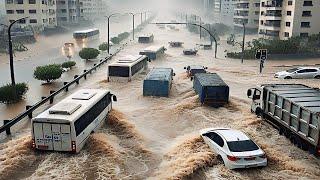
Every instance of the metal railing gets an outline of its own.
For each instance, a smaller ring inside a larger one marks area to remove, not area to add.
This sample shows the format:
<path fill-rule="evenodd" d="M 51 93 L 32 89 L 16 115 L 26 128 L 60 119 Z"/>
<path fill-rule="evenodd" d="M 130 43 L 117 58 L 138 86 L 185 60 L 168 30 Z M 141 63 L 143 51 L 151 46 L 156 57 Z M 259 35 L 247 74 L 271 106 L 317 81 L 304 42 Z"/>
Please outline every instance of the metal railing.
<path fill-rule="evenodd" d="M 88 74 L 92 74 L 93 70 L 94 71 L 113 57 L 118 53 L 120 52 L 121 48 L 120 46 L 120 48 L 116 50 L 117 51 L 104 59 L 101 59 L 99 63 L 94 65 L 91 69 L 87 70 L 84 70 L 84 73 L 80 75 L 75 75 L 73 80 L 70 82 L 64 82 L 64 86 L 59 89 L 55 91 L 50 91 L 50 95 L 47 97 L 42 97 L 42 100 L 36 103 L 35 105 L 31 106 L 26 106 L 26 111 L 23 112 L 11 120 L 4 120 L 4 125 L 0 127 L 0 133 L 6 131 L 7 135 L 11 134 L 10 129 L 11 127 L 22 120 L 26 117 L 32 118 L 32 113 L 41 106 L 45 104 L 46 102 L 50 101 L 50 104 L 52 104 L 55 97 L 56 96 L 65 91 L 67 92 L 68 91 L 70 86 L 74 84 L 79 84 L 79 82 L 82 78 L 86 79 Z"/>

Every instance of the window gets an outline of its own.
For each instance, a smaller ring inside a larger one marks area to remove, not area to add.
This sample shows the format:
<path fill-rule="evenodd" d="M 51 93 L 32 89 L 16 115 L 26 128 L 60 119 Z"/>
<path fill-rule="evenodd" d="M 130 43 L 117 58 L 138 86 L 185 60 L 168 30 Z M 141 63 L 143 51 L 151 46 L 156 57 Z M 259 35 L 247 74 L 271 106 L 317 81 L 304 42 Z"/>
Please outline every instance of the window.
<path fill-rule="evenodd" d="M 107 95 L 103 98 L 89 110 L 84 114 L 77 120 L 76 120 L 74 124 L 75 126 L 76 136 L 77 136 L 83 132 L 94 120 L 98 117 L 107 106 L 111 103 L 111 99 L 109 95 Z"/>
<path fill-rule="evenodd" d="M 26 22 L 26 20 L 24 19 L 22 19 L 20 20 L 19 21 L 20 24 L 25 24 Z"/>
<path fill-rule="evenodd" d="M 260 24 L 263 25 L 264 23 L 263 19 L 262 21 L 261 19 Z"/>
<path fill-rule="evenodd" d="M 227 142 L 229 148 L 231 152 L 239 152 L 254 151 L 259 149 L 259 147 L 251 140 L 246 140 L 242 141 L 233 141 Z"/>
<path fill-rule="evenodd" d="M 310 22 L 301 22 L 301 27 L 305 28 L 309 28 L 310 26 Z"/>
<path fill-rule="evenodd" d="M 16 4 L 23 4 L 23 0 L 16 0 Z"/>
<path fill-rule="evenodd" d="M 293 4 L 291 0 L 289 2 L 288 0 L 288 5 L 292 5 Z"/>
<path fill-rule="evenodd" d="M 36 10 L 29 10 L 29 14 L 36 14 Z"/>
<path fill-rule="evenodd" d="M 129 77 L 129 67 L 113 66 L 109 66 L 109 76 L 125 77 Z"/>
<path fill-rule="evenodd" d="M 7 10 L 7 14 L 14 14 L 14 10 Z"/>
<path fill-rule="evenodd" d="M 145 59 L 136 64 L 131 67 L 131 74 L 132 76 L 138 72 L 142 69 L 144 68 L 146 61 L 145 63 L 146 60 Z"/>
<path fill-rule="evenodd" d="M 290 27 L 291 23 L 290 22 L 286 22 L 286 27 Z"/>
<path fill-rule="evenodd" d="M 306 69 L 306 72 L 311 73 L 318 72 L 318 70 L 316 69 Z"/>
<path fill-rule="evenodd" d="M 29 0 L 29 4 L 36 4 L 36 0 Z"/>
<path fill-rule="evenodd" d="M 297 71 L 297 73 L 306 73 L 307 71 L 308 70 L 305 69 Z"/>
<path fill-rule="evenodd" d="M 304 1 L 303 6 L 313 6 L 313 5 L 312 1 Z"/>
<path fill-rule="evenodd" d="M 292 12 L 291 11 L 287 11 L 287 15 L 290 16 L 291 16 Z"/>
<path fill-rule="evenodd" d="M 285 32 L 284 35 L 285 37 L 289 37 L 289 32 Z"/>
<path fill-rule="evenodd" d="M 9 4 L 13 4 L 13 0 L 6 0 L 6 3 Z"/>
<path fill-rule="evenodd" d="M 213 132 L 209 132 L 209 133 L 203 135 L 209 138 L 213 141 L 218 145 L 221 147 L 225 146 L 224 145 L 224 141 L 223 140 L 217 133 Z"/>
<path fill-rule="evenodd" d="M 312 16 L 311 13 L 311 11 L 303 11 L 302 14 L 303 17 L 308 17 Z"/>
<path fill-rule="evenodd" d="M 24 14 L 24 10 L 16 10 L 17 14 Z"/>
<path fill-rule="evenodd" d="M 33 23 L 37 23 L 37 20 L 35 19 L 30 19 L 30 23 L 32 24 Z"/>

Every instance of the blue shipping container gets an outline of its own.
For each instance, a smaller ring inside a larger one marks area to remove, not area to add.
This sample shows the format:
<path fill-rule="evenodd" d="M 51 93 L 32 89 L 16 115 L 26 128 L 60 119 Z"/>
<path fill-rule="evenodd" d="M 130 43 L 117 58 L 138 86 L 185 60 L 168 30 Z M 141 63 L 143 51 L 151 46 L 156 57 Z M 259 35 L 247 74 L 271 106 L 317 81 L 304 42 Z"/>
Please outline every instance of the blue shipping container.
<path fill-rule="evenodd" d="M 229 99 L 229 87 L 220 77 L 220 76 L 215 73 L 197 73 L 199 74 L 195 74 L 194 78 L 193 87 L 195 90 L 199 95 L 200 102 L 203 104 L 207 104 L 214 107 L 218 107 L 222 106 L 227 103 L 228 103 Z"/>
<path fill-rule="evenodd" d="M 139 55 L 144 55 L 149 56 L 147 57 L 151 60 L 153 60 L 157 59 L 157 57 L 164 54 L 166 50 L 167 49 L 163 46 L 151 46 L 147 48 L 140 52 L 139 51 Z"/>
<path fill-rule="evenodd" d="M 169 96 L 169 92 L 171 88 L 172 84 L 173 69 L 171 68 L 153 68 L 148 74 L 143 83 L 143 95 L 146 96 L 156 96 L 167 97 Z"/>

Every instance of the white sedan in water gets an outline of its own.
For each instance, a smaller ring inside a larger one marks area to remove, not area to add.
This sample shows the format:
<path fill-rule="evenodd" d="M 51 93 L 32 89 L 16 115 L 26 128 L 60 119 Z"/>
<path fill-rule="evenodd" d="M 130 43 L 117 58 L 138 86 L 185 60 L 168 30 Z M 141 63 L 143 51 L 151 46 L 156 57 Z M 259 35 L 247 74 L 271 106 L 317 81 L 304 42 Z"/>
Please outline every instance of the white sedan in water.
<path fill-rule="evenodd" d="M 225 166 L 230 169 L 245 168 L 267 166 L 267 159 L 264 151 L 255 144 L 247 135 L 242 132 L 238 130 L 234 130 L 225 128 L 211 128 L 207 129 L 200 130 L 200 135 L 209 146 L 217 155 L 220 160 L 222 160 Z"/>
<path fill-rule="evenodd" d="M 283 71 L 276 73 L 274 77 L 276 78 L 285 79 L 308 79 L 313 78 L 320 79 L 320 68 L 314 67 L 296 67 L 298 68 L 294 68 L 284 71 Z"/>

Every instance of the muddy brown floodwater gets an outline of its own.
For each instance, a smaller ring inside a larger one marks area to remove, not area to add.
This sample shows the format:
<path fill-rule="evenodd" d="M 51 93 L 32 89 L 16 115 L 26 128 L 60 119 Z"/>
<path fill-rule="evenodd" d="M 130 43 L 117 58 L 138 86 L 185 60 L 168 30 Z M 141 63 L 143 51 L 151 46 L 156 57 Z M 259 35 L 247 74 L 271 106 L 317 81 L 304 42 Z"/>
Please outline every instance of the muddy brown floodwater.
<path fill-rule="evenodd" d="M 182 56 L 182 48 L 168 48 L 166 55 L 149 64 L 150 68 L 157 67 L 172 67 L 176 73 L 169 98 L 142 97 L 142 82 L 147 72 L 142 73 L 129 83 L 107 83 L 106 78 L 107 66 L 104 66 L 73 90 L 84 87 L 109 89 L 118 96 L 118 101 L 114 105 L 114 109 L 108 117 L 104 126 L 96 133 L 92 134 L 86 145 L 80 153 L 75 155 L 61 153 L 33 152 L 30 148 L 30 125 L 25 125 L 18 134 L 0 145 L 0 179 L 320 179 L 320 160 L 291 144 L 289 140 L 282 136 L 270 125 L 250 113 L 250 102 L 246 97 L 246 89 L 262 83 L 284 83 L 284 80 L 273 79 L 273 72 L 285 69 L 282 65 L 293 66 L 303 64 L 314 64 L 319 63 L 319 59 L 313 59 L 302 61 L 268 61 L 263 74 L 258 74 L 258 63 L 254 61 L 245 61 L 243 65 L 237 60 L 224 59 L 223 47 L 218 48 L 220 52 L 217 59 L 213 58 L 213 51 L 200 50 L 198 56 Z M 227 170 L 199 136 L 199 130 L 207 127 L 227 127 L 241 130 L 248 134 L 267 154 L 269 165 L 263 168 L 239 170 Z M 183 67 L 193 64 L 207 65 L 210 72 L 217 72 L 231 87 L 230 102 L 227 106 L 218 109 L 200 105 L 196 94 L 192 88 L 192 81 L 186 77 Z M 178 26 L 179 31 L 161 30 L 155 26 L 149 25 L 143 32 L 152 32 L 156 35 L 154 44 L 161 45 L 167 45 L 171 40 L 184 41 L 184 47 L 194 47 L 195 43 L 199 43 L 198 35 L 187 32 L 183 26 Z M 132 42 L 117 57 L 128 54 L 137 54 L 139 50 L 149 46 Z M 319 80 L 290 80 L 289 83 L 302 83 L 314 87 L 320 87 Z M 220 46 L 225 46 L 223 38 Z"/>

